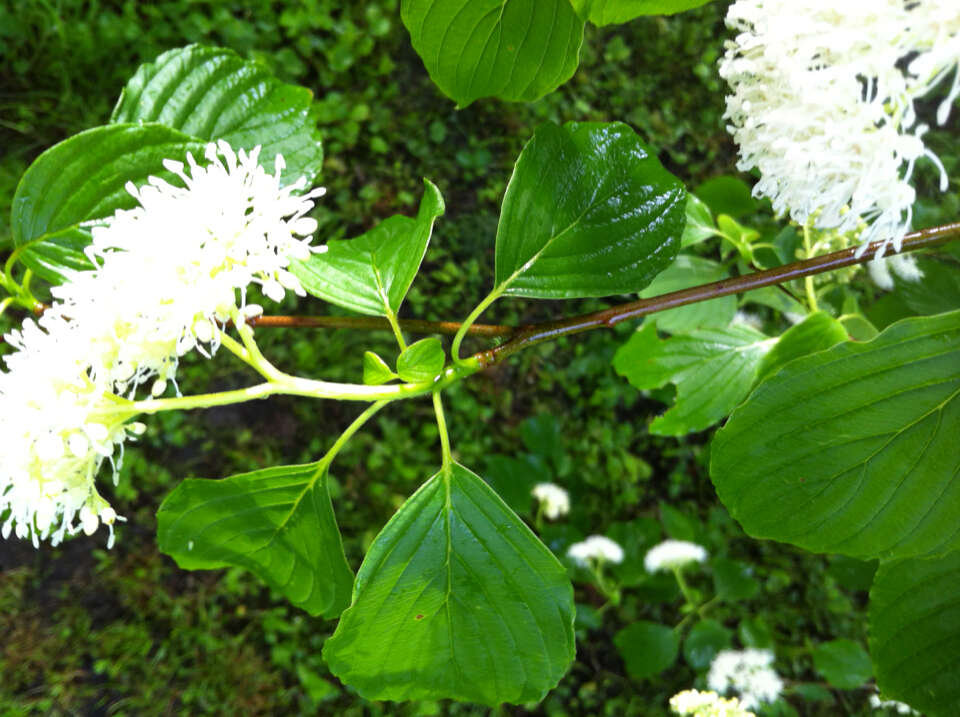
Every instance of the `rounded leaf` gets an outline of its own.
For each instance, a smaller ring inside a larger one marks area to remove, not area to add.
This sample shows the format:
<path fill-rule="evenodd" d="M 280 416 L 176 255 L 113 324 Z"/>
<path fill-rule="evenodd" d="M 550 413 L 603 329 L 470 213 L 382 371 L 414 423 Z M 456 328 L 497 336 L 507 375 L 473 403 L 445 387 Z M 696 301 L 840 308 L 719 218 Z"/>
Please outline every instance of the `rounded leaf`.
<path fill-rule="evenodd" d="M 617 632 L 613 640 L 625 662 L 627 673 L 635 679 L 643 679 L 655 676 L 672 665 L 676 659 L 679 647 L 678 639 L 674 630 L 667 626 L 647 621 L 638 621 Z"/>

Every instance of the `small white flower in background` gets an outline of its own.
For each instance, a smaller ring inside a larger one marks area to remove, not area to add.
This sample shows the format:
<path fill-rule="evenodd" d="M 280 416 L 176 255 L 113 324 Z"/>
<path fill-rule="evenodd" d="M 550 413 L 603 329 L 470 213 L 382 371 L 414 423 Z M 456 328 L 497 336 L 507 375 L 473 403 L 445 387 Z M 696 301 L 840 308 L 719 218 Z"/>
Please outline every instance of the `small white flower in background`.
<path fill-rule="evenodd" d="M 593 535 L 580 542 L 574 543 L 568 548 L 567 555 L 579 565 L 583 567 L 588 567 L 593 563 L 622 563 L 624 556 L 624 551 L 618 543 L 604 536 Z"/>
<path fill-rule="evenodd" d="M 144 424 L 128 422 L 134 412 L 124 410 L 124 397 L 133 399 L 139 386 L 148 385 L 150 394 L 159 396 L 174 379 L 179 358 L 193 349 L 208 357 L 219 346 L 219 327 L 230 318 L 257 314 L 261 307 L 244 304 L 247 286 L 258 283 L 269 297 L 280 301 L 288 289 L 303 294 L 302 286 L 287 270 L 290 261 L 324 249 L 308 246 L 317 222 L 306 217 L 322 188 L 295 197 L 305 180 L 281 189 L 279 179 L 284 160 L 278 154 L 272 176 L 257 164 L 259 149 L 237 154 L 224 141 L 206 148 L 208 166 L 202 167 L 188 154 L 188 172 L 180 162 L 164 162 L 186 185 L 180 189 L 152 176 L 145 187 L 126 186 L 140 206 L 119 212 L 92 231 L 93 241 L 87 252 L 95 269 L 72 273 L 66 283 L 52 290 L 55 302 L 37 321 L 31 319 L 5 337 L 15 351 L 2 358 L 7 370 L 0 373 L 0 431 L 5 447 L 0 453 L 0 515 L 7 514 L 0 536 L 30 538 L 35 545 L 49 538 L 53 544 L 81 531 L 90 535 L 102 524 L 108 526 L 112 546 L 114 522 L 122 520 L 97 491 L 94 478 L 105 461 L 111 463 L 115 483 L 125 440 L 143 434 Z"/>
<path fill-rule="evenodd" d="M 692 563 L 703 563 L 707 557 L 707 551 L 701 546 L 692 542 L 675 540 L 668 540 L 660 543 L 649 550 L 644 558 L 644 565 L 647 572 L 652 573 L 680 568 Z"/>
<path fill-rule="evenodd" d="M 762 332 L 764 324 L 763 317 L 757 314 L 738 310 L 731 321 L 729 326 L 744 326 Z"/>
<path fill-rule="evenodd" d="M 881 239 L 899 251 L 904 234 L 910 229 L 915 192 L 910 182 L 916 160 L 926 157 L 940 170 L 942 191 L 949 182 L 941 162 L 921 141 L 927 126 L 917 122 L 914 102 L 942 83 L 948 94 L 939 106 L 936 121 L 943 125 L 960 90 L 960 3 L 939 0 L 850 2 L 830 0 L 738 0 L 729 7 L 726 24 L 739 32 L 720 64 L 720 73 L 734 92 L 727 99 L 726 117 L 740 150 L 740 170 L 759 169 L 761 176 L 753 194 L 770 198 L 777 213 L 788 213 L 797 223 L 846 232 L 861 231 L 862 244 Z"/>
<path fill-rule="evenodd" d="M 725 650 L 718 653 L 713 660 L 707 678 L 708 687 L 720 693 L 726 693 L 731 690 L 739 693 L 741 703 L 745 709 L 755 709 L 763 703 L 771 703 L 777 700 L 783 688 L 783 681 L 773 668 L 774 655 L 772 651 L 752 648 L 741 651 Z"/>
<path fill-rule="evenodd" d="M 870 696 L 869 700 L 871 707 L 875 710 L 892 710 L 899 714 L 910 715 L 919 715 L 920 713 L 905 703 L 893 700 L 883 700 L 875 694 Z"/>
<path fill-rule="evenodd" d="M 691 689 L 683 691 L 673 696 L 669 703 L 672 710 L 678 715 L 694 717 L 757 717 L 754 713 L 749 711 L 742 706 L 737 698 L 723 698 L 715 692 L 707 691 L 703 692 Z"/>
<path fill-rule="evenodd" d="M 569 496 L 566 490 L 553 483 L 538 483 L 533 488 L 531 492 L 540 504 L 544 514 L 548 519 L 553 520 L 569 513 L 570 509 L 570 505 Z"/>

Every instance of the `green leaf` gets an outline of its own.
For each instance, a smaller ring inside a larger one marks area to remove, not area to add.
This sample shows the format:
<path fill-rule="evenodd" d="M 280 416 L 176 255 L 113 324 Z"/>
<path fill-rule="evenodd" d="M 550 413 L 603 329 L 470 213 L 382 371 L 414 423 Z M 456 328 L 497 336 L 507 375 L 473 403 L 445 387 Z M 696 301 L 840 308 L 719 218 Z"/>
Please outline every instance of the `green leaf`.
<path fill-rule="evenodd" d="M 616 352 L 613 363 L 615 370 L 638 389 L 658 388 L 669 382 L 677 385 L 675 405 L 650 425 L 650 432 L 659 435 L 680 435 L 705 429 L 725 417 L 746 397 L 754 383 L 760 362 L 776 341 L 746 326 L 734 325 L 724 329 L 704 329 L 662 340 L 658 337 L 655 322 L 647 322 Z"/>
<path fill-rule="evenodd" d="M 682 253 L 639 294 L 641 298 L 647 298 L 729 278 L 729 273 L 723 265 L 712 260 Z M 681 333 L 704 327 L 727 327 L 736 315 L 737 301 L 735 296 L 730 295 L 659 312 L 655 316 L 659 328 L 669 333 Z"/>
<path fill-rule="evenodd" d="M 616 633 L 614 643 L 624 660 L 627 673 L 635 679 L 643 679 L 655 676 L 672 665 L 676 659 L 679 648 L 678 638 L 673 629 L 667 626 L 647 621 L 637 621 Z"/>
<path fill-rule="evenodd" d="M 680 182 L 664 168 L 631 128 L 621 123 L 569 123 L 561 127 L 549 122 L 540 126 L 519 156 L 504 198 L 496 243 L 496 293 L 535 298 L 562 298 L 595 297 L 640 291 L 675 258 L 683 228 L 687 196 Z"/>
<path fill-rule="evenodd" d="M 960 551 L 954 551 L 938 557 L 929 559 L 909 559 L 880 565 L 870 596 L 869 612 L 870 628 L 870 648 L 878 685 L 885 699 L 902 700 L 923 713 L 946 717 L 956 714 L 956 707 L 960 702 Z"/>
<path fill-rule="evenodd" d="M 482 97 L 495 97 L 510 101 L 533 101 L 552 91 L 569 79 L 576 69 L 585 26 L 567 0 L 401 0 L 401 18 L 411 37 L 412 45 L 423 61 L 432 81 L 462 108 Z"/>
<path fill-rule="evenodd" d="M 284 156 L 286 166 L 281 182 L 288 185 L 304 175 L 309 186 L 320 174 L 323 157 L 320 135 L 312 112 L 313 94 L 306 88 L 284 83 L 272 75 L 265 66 L 245 60 L 230 49 L 195 45 L 166 51 L 153 62 L 142 64 L 125 87 L 111 117 L 111 123 L 155 122 L 183 132 L 203 141 L 226 140 L 233 148 L 250 150 L 261 145 L 260 163 L 272 173 L 277 153 Z"/>
<path fill-rule="evenodd" d="M 570 0 L 580 16 L 599 26 L 610 24 L 622 24 L 642 16 L 655 15 L 670 15 L 702 6 L 711 0 Z"/>
<path fill-rule="evenodd" d="M 328 491 L 328 475 L 315 464 L 268 468 L 219 480 L 185 479 L 163 502 L 158 513 L 158 543 L 161 551 L 173 557 L 181 568 L 192 570 L 237 566 L 247 569 L 299 607 L 314 615 L 337 616 L 349 602 L 354 576 L 346 560 Z"/>
<path fill-rule="evenodd" d="M 846 639 L 838 639 L 816 645 L 813 649 L 812 654 L 815 668 L 827 681 L 830 685 L 842 689 L 853 689 L 861 686 L 873 676 L 873 671 L 869 656 L 863 647 L 857 642 Z"/>
<path fill-rule="evenodd" d="M 559 465 L 561 456 L 565 453 L 563 433 L 556 417 L 551 414 L 546 413 L 527 418 L 520 425 L 520 435 L 523 442 L 528 451 L 547 460 L 553 461 L 555 465 Z"/>
<path fill-rule="evenodd" d="M 824 312 L 817 312 L 808 316 L 800 323 L 793 326 L 784 333 L 770 351 L 761 360 L 758 375 L 760 380 L 772 374 L 794 359 L 827 349 L 849 338 L 842 324 Z"/>
<path fill-rule="evenodd" d="M 738 627 L 738 636 L 742 644 L 746 647 L 751 647 L 765 649 L 774 647 L 774 641 L 771 629 L 763 619 L 758 617 L 749 617 L 741 620 Z"/>
<path fill-rule="evenodd" d="M 418 383 L 432 380 L 441 373 L 445 361 L 445 357 L 442 345 L 439 339 L 433 337 L 420 340 L 406 348 L 400 355 L 397 362 L 397 373 L 404 382 Z"/>
<path fill-rule="evenodd" d="M 753 575 L 753 567 L 749 564 L 723 557 L 716 557 L 710 561 L 714 580 L 715 590 L 718 597 L 731 601 L 748 600 L 756 596 L 760 588 L 760 584 Z"/>
<path fill-rule="evenodd" d="M 365 314 L 381 316 L 396 315 L 409 287 L 418 271 L 431 236 L 434 220 L 445 211 L 444 203 L 439 191 L 429 180 L 425 180 L 425 190 L 416 219 L 398 215 L 388 218 L 363 235 L 350 240 L 330 240 L 324 253 L 313 254 L 307 261 L 291 261 L 290 271 L 296 275 L 307 292 L 332 303 Z"/>
<path fill-rule="evenodd" d="M 752 194 L 751 188 L 744 182 L 736 177 L 728 176 L 720 176 L 708 180 L 699 185 L 693 192 L 707 204 L 714 213 L 728 215 L 733 218 L 739 218 L 755 212 L 757 208 L 757 203 Z"/>
<path fill-rule="evenodd" d="M 681 239 L 681 248 L 697 244 L 713 236 L 717 233 L 713 217 L 708 206 L 694 194 L 688 194 L 685 212 L 686 223 Z"/>
<path fill-rule="evenodd" d="M 367 699 L 386 700 L 458 699 L 490 705 L 538 701 L 558 682 L 574 658 L 574 615 L 573 592 L 564 567 L 527 527 L 479 477 L 458 464 L 433 476 L 404 504 L 375 539 L 358 573 L 352 606 L 344 612 L 334 635 L 327 642 L 322 653 L 332 672 Z"/>
<path fill-rule="evenodd" d="M 754 262 L 752 243 L 762 236 L 757 230 L 744 226 L 727 214 L 718 214 L 717 219 L 718 234 L 728 241 L 738 252 L 741 259 L 748 264 Z M 730 252 L 724 251 L 724 257 Z"/>
<path fill-rule="evenodd" d="M 904 321 L 893 325 L 867 344 L 847 342 L 791 362 L 761 384 L 716 435 L 712 445 L 711 475 L 723 504 L 751 536 L 789 542 L 812 551 L 838 553 L 865 559 L 905 557 L 960 547 L 960 454 L 955 447 L 960 425 L 960 311 Z"/>
<path fill-rule="evenodd" d="M 203 144 L 178 131 L 155 124 L 119 124 L 95 128 L 76 135 L 43 152 L 29 167 L 19 182 L 12 204 L 11 229 L 14 243 L 21 250 L 20 261 L 37 275 L 53 283 L 62 283 L 70 270 L 90 270 L 93 266 L 82 250 L 90 243 L 90 231 L 83 223 L 111 216 L 117 209 L 129 209 L 137 203 L 124 187 L 128 181 L 140 186 L 152 175 L 176 181 L 173 175 L 162 167 L 162 159 L 184 160 L 188 151 L 202 152 Z"/>
<path fill-rule="evenodd" d="M 923 274 L 921 281 L 907 281 L 893 273 L 896 289 L 895 293 L 900 296 L 908 307 L 915 312 L 922 315 L 939 313 L 951 310 L 960 305 L 960 264 L 953 260 L 919 257 L 916 262 Z"/>
<path fill-rule="evenodd" d="M 370 351 L 365 351 L 363 358 L 363 382 L 367 385 L 381 385 L 397 378 L 397 374 L 392 371 L 389 366 L 380 356 L 375 353 Z"/>
<path fill-rule="evenodd" d="M 711 619 L 704 619 L 697 623 L 692 629 L 684 641 L 683 648 L 684 657 L 689 666 L 697 671 L 702 671 L 707 669 L 718 652 L 730 647 L 732 643 L 732 633 L 720 623 Z"/>

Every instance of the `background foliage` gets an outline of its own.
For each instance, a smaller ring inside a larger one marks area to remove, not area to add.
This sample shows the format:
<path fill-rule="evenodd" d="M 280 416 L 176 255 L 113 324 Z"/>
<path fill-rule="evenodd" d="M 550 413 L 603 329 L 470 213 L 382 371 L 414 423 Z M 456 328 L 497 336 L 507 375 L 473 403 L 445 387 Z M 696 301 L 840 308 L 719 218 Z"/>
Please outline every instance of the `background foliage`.
<path fill-rule="evenodd" d="M 267 64 L 281 79 L 309 86 L 318 98 L 325 153 L 322 181 L 329 191 L 318 212 L 322 239 L 356 236 L 393 213 L 415 214 L 424 175 L 437 183 L 447 203 L 424 264 L 400 314 L 433 319 L 459 318 L 490 289 L 498 205 L 520 148 L 541 121 L 625 121 L 657 152 L 662 163 L 691 187 L 731 170 L 735 153 L 721 122 L 723 95 L 714 62 L 722 49 L 724 2 L 679 15 L 587 30 L 577 73 L 557 92 L 531 105 L 479 101 L 461 113 L 435 88 L 409 43 L 395 0 L 345 5 L 326 0 L 229 2 L 49 0 L 33 3 L 2 0 L 0 15 L 0 207 L 8 207 L 18 178 L 37 153 L 81 129 L 106 122 L 120 89 L 138 65 L 188 41 L 223 45 Z M 641 570 L 644 550 L 664 536 L 698 540 L 715 556 L 709 570 L 690 577 L 695 589 L 727 596 L 711 615 L 717 624 L 705 644 L 777 645 L 778 669 L 792 687 L 786 714 L 855 714 L 866 709 L 866 690 L 834 691 L 824 685 L 835 650 L 812 648 L 839 638 L 865 644 L 864 603 L 874 566 L 852 560 L 809 555 L 779 544 L 748 540 L 718 503 L 707 475 L 706 433 L 670 439 L 646 431 L 675 389 L 636 390 L 613 372 L 610 358 L 632 327 L 531 350 L 451 391 L 448 408 L 457 459 L 483 473 L 526 518 L 533 518 L 527 491 L 514 489 L 521 477 L 556 481 L 570 490 L 574 508 L 568 520 L 542 527 L 543 538 L 555 551 L 588 534 L 603 532 L 623 543 L 629 555 L 615 575 L 625 588 L 621 605 L 600 614 L 603 598 L 578 575 L 578 659 L 535 714 L 661 714 L 670 695 L 692 684 L 704 658 L 693 649 L 654 681 L 620 651 L 623 627 L 639 620 L 674 622 L 679 597 L 671 579 L 649 578 Z M 330 677 L 320 651 L 333 626 L 297 610 L 243 571 L 183 572 L 156 550 L 156 507 L 177 481 L 186 476 L 220 477 L 273 465 L 312 461 L 357 412 L 352 406 L 282 399 L 152 419 L 164 441 L 129 449 L 118 488 L 109 498 L 128 519 L 112 552 L 86 537 L 41 552 L 20 541 L 3 541 L 0 551 L 0 714 L 486 714 L 487 708 L 425 701 L 401 706 L 365 702 Z M 348 444 L 332 469 L 333 500 L 353 568 L 381 526 L 437 464 L 436 431 L 427 400 L 398 403 Z M 368 336 L 346 332 L 283 332 L 257 334 L 266 354 L 286 371 L 359 381 Z M 182 383 L 193 392 L 234 388 L 251 380 L 245 368 L 222 356 L 216 365 L 193 361 L 181 369 Z M 522 323 L 549 317 L 560 305 L 503 299 L 490 313 L 491 320 Z M 745 221 L 758 210 L 751 199 L 730 207 L 730 193 L 705 186 L 701 194 L 712 207 Z M 896 292 L 872 314 L 880 327 L 926 299 Z M 566 302 L 563 312 L 600 308 L 602 301 Z M 928 212 L 926 224 L 949 212 L 955 197 Z M 0 212 L 0 247 L 9 240 L 6 210 Z M 950 170 L 957 160 L 945 142 L 938 151 Z M 387 355 L 393 339 L 376 335 Z M 315 301 L 300 311 L 319 312 Z"/>

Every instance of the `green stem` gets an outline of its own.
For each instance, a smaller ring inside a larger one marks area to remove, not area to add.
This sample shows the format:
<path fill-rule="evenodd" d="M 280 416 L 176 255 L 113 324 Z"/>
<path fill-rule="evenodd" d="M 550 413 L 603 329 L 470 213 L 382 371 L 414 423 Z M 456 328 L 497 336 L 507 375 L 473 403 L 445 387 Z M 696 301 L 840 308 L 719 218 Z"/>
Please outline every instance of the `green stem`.
<path fill-rule="evenodd" d="M 292 395 L 324 399 L 358 401 L 388 401 L 412 398 L 437 391 L 455 383 L 480 370 L 480 362 L 469 358 L 463 365 L 448 367 L 437 379 L 425 382 L 376 386 L 330 382 L 296 377 L 283 374 L 277 380 L 241 389 L 173 398 L 118 402 L 117 406 L 107 409 L 103 413 L 153 414 L 171 410 L 188 410 L 226 405 L 278 395 Z"/>
<path fill-rule="evenodd" d="M 673 567 L 672 571 L 675 577 L 686 602 L 690 607 L 692 612 L 693 611 L 697 610 L 698 604 L 682 573 L 682 569 L 678 567 Z"/>
<path fill-rule="evenodd" d="M 392 311 L 387 314 L 387 319 L 393 332 L 401 351 L 406 350 L 407 346 L 398 322 L 397 316 Z"/>
<path fill-rule="evenodd" d="M 318 463 L 318 474 L 327 469 L 341 449 L 349 440 L 369 419 L 390 402 L 389 400 L 383 400 L 374 403 L 369 406 L 345 429 Z"/>
<path fill-rule="evenodd" d="M 438 389 L 433 392 L 433 401 L 441 444 L 442 460 L 442 466 L 445 471 L 449 471 L 453 463 L 452 454 L 448 432 L 441 399 L 441 391 Z"/>
<path fill-rule="evenodd" d="M 466 360 L 460 357 L 460 347 L 463 340 L 472 325 L 476 320 L 492 303 L 498 299 L 505 289 L 506 284 L 502 284 L 501 286 L 497 287 L 475 307 L 462 324 L 454 337 L 451 347 L 451 355 L 455 364 L 459 365 Z"/>

